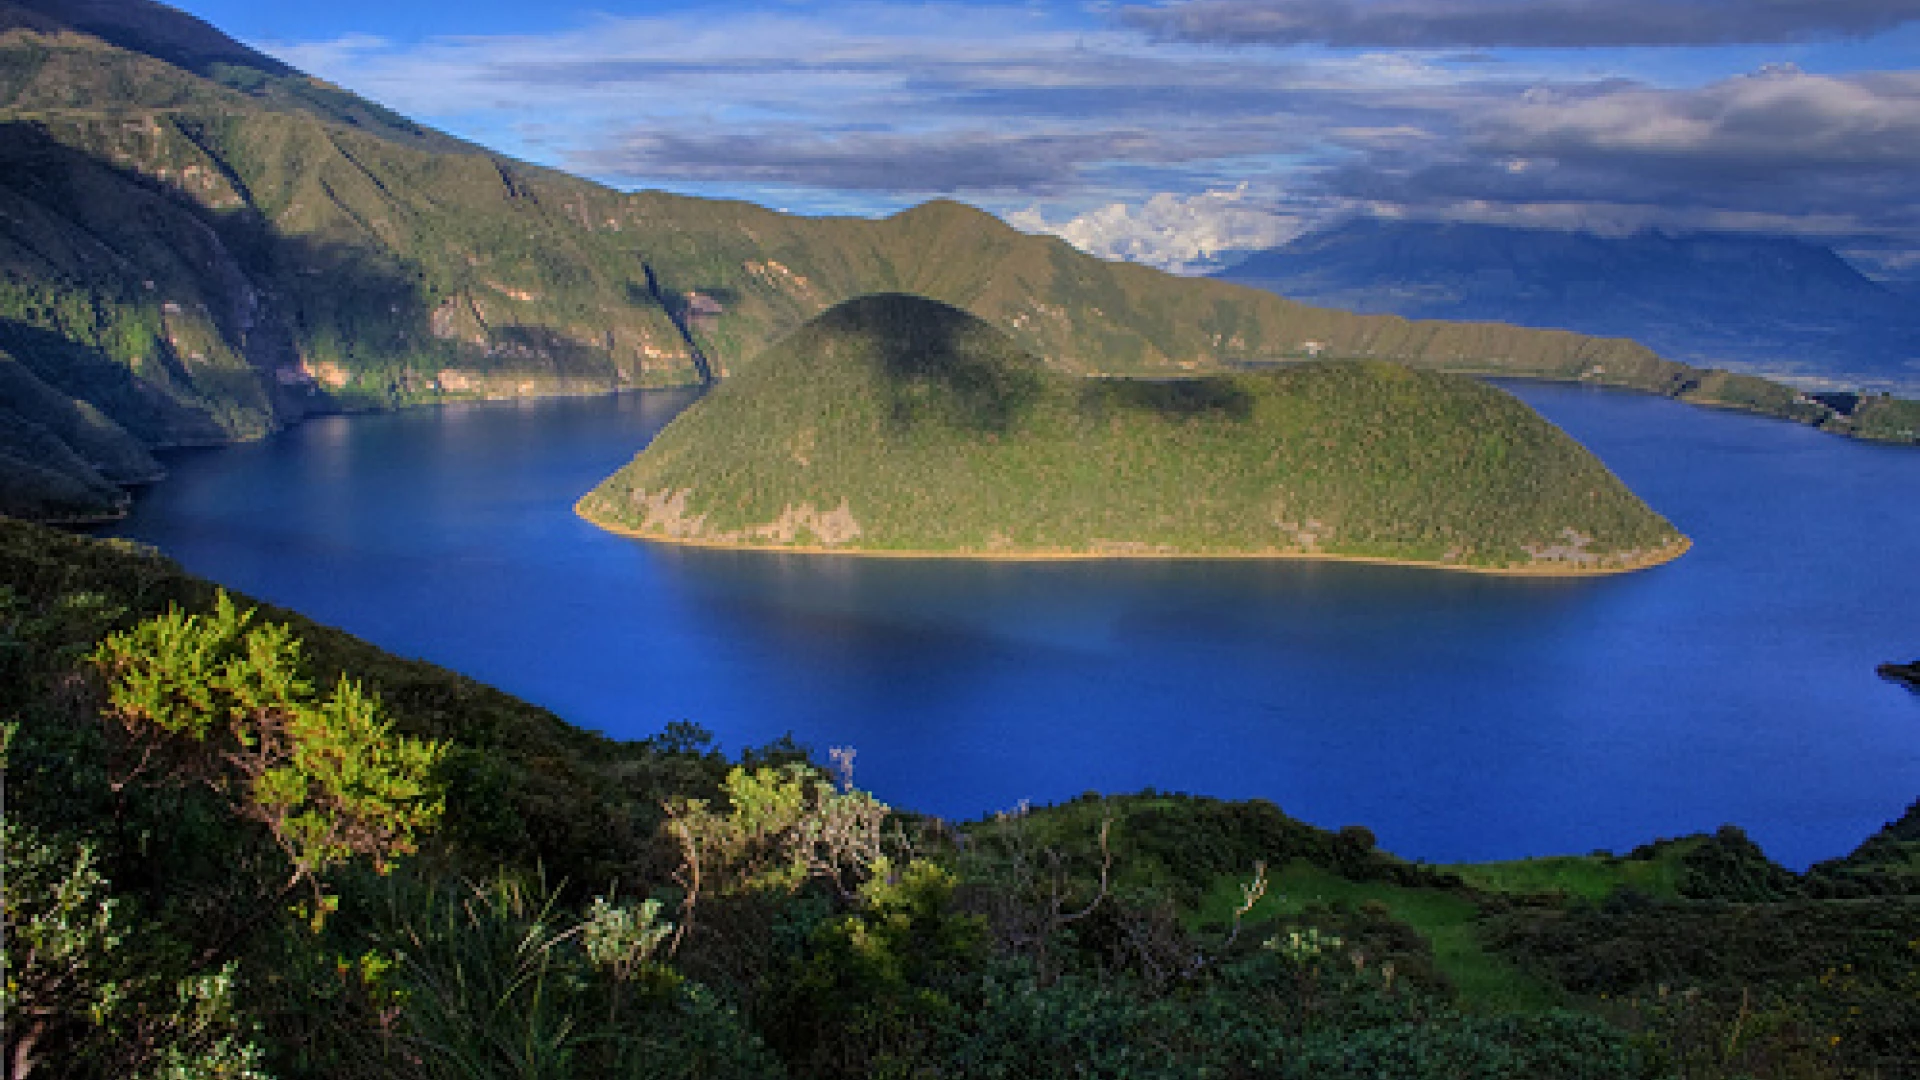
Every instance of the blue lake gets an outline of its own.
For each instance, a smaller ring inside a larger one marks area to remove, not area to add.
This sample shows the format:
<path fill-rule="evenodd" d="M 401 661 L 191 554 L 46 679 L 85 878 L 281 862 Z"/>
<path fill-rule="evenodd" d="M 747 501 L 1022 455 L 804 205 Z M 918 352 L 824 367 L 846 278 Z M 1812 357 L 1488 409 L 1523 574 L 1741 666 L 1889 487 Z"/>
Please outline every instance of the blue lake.
<path fill-rule="evenodd" d="M 1876 662 L 1920 656 L 1920 449 L 1866 445 L 1787 424 L 1589 388 L 1517 385 L 1508 387 L 1581 440 L 1696 542 L 1682 560 L 1647 572 L 1583 582 L 1507 579 L 1398 568 L 1288 562 L 967 564 L 703 551 L 644 544 L 602 533 L 571 515 L 571 502 L 635 453 L 691 396 L 676 392 L 473 406 L 314 421 L 260 444 L 171 455 L 172 479 L 143 494 L 118 533 L 156 544 L 193 571 L 347 629 L 386 648 L 455 668 L 614 736 L 642 737 L 680 718 L 709 727 L 729 750 L 791 733 L 806 745 L 857 747 L 860 782 L 896 804 L 960 818 L 1097 791 L 1169 790 L 1266 799 L 1317 825 L 1367 824 L 1396 853 L 1441 862 L 1630 847 L 1654 838 L 1738 823 L 1791 866 L 1843 853 L 1920 796 L 1920 697 L 1874 676 Z"/>

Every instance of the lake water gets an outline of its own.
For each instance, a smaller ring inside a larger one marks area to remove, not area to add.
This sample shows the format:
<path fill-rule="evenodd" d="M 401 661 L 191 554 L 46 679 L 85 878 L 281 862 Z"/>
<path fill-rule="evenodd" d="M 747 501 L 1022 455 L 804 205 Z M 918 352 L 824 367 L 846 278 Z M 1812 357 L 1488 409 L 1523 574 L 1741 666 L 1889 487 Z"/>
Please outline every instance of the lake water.
<path fill-rule="evenodd" d="M 1170 790 L 1265 799 L 1316 825 L 1367 824 L 1392 851 L 1439 862 L 1619 848 L 1734 821 L 1791 866 L 1844 853 L 1920 795 L 1920 697 L 1875 677 L 1876 662 L 1920 656 L 1920 449 L 1865 445 L 1793 425 L 1578 387 L 1512 386 L 1518 394 L 1583 441 L 1697 543 L 1679 562 L 1630 576 L 1584 581 L 1515 580 L 1398 568 L 1286 562 L 970 564 L 696 551 L 615 538 L 573 517 L 571 502 L 624 462 L 691 397 L 673 392 L 320 419 L 260 444 L 171 455 L 172 479 L 143 494 L 119 533 L 156 544 L 194 571 L 344 628 L 391 650 L 455 668 L 615 736 L 641 737 L 681 718 L 709 727 L 729 750 L 791 733 L 807 745 L 857 747 L 860 782 L 893 803 L 960 818 L 1098 791 Z"/>

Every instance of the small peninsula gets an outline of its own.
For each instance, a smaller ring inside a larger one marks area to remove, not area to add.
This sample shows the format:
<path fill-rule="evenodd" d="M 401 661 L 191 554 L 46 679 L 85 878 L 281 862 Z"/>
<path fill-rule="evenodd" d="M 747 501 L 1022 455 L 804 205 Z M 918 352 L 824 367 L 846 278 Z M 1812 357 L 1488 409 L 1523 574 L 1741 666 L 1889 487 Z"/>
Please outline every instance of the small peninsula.
<path fill-rule="evenodd" d="M 1474 380 L 1375 361 L 1303 361 L 1253 373 L 1164 381 L 1077 377 L 1053 371 L 986 322 L 938 301 L 902 294 L 876 294 L 843 302 L 814 318 L 676 419 L 637 458 L 578 502 L 579 514 L 600 526 L 644 538 L 715 546 L 974 558 L 1126 557 L 1301 557 L 1387 561 L 1517 573 L 1599 574 L 1654 565 L 1683 553 L 1688 542 L 1583 448 L 1511 396 Z"/>

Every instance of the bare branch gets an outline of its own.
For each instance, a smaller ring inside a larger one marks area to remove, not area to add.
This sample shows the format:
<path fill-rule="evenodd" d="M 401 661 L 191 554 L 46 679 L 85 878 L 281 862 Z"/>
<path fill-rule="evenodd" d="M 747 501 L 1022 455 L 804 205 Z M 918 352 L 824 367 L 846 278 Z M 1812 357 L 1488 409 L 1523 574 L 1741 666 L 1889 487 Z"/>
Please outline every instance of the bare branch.
<path fill-rule="evenodd" d="M 1231 929 L 1222 946 L 1223 950 L 1232 945 L 1241 931 L 1243 918 L 1266 896 L 1268 885 L 1266 874 L 1267 867 L 1264 861 L 1256 860 L 1254 864 L 1254 877 L 1252 881 L 1242 885 L 1243 900 L 1233 913 Z"/>
<path fill-rule="evenodd" d="M 1098 834 L 1098 844 L 1102 859 L 1098 887 L 1095 895 L 1082 909 L 1070 915 L 1059 914 L 1057 900 L 1055 907 L 1057 925 L 1066 925 L 1086 917 L 1108 896 L 1111 869 L 1113 864 L 1113 856 L 1109 842 L 1113 816 L 1110 808 L 1104 816 Z"/>

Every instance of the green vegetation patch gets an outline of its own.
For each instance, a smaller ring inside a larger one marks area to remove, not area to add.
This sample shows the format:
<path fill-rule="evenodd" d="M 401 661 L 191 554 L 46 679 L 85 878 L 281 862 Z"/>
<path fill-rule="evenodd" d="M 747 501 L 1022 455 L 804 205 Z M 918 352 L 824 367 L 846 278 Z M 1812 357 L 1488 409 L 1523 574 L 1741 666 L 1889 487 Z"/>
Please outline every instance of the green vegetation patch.
<path fill-rule="evenodd" d="M 1838 413 L 1824 426 L 1865 439 L 1897 443 L 1920 444 L 1920 401 L 1893 397 L 1885 394 L 1855 397 L 1849 411 Z"/>
<path fill-rule="evenodd" d="M 1339 929 L 1372 921 L 1395 921 L 1417 934 L 1430 954 L 1432 964 L 1465 1008 L 1482 1011 L 1508 1011 L 1544 1008 L 1560 1003 L 1562 995 L 1489 948 L 1480 937 L 1481 905 L 1471 891 L 1457 887 L 1413 886 L 1378 880 L 1356 880 L 1303 859 L 1295 859 L 1269 873 L 1266 895 L 1242 917 L 1256 923 L 1275 920 L 1306 921 Z M 1202 916 L 1222 920 L 1243 903 L 1242 883 L 1223 876 L 1207 896 L 1201 908 Z"/>
<path fill-rule="evenodd" d="M 1678 898 L 1680 871 L 1676 858 L 1625 859 L 1609 855 L 1553 856 L 1506 861 L 1451 866 L 1447 868 L 1475 888 L 1486 892 L 1537 896 L 1541 895 L 1598 901 L 1626 888 L 1651 897 Z"/>
<path fill-rule="evenodd" d="M 1899 896 L 1920 897 L 1920 801 L 1915 801 L 1900 818 L 1890 822 L 1846 857 L 1820 862 L 1810 869 L 1806 879 L 1811 895 L 1836 897 Z M 1920 664 L 1915 664 L 1916 678 L 1920 681 Z"/>
<path fill-rule="evenodd" d="M 923 298 L 887 293 L 849 301 L 815 319 L 675 421 L 636 460 L 584 499 L 580 510 L 592 520 L 653 537 L 711 543 L 970 555 L 1335 555 L 1423 561 L 1473 567 L 1590 571 L 1635 566 L 1672 556 L 1685 541 L 1581 447 L 1515 399 L 1475 381 L 1381 362 L 1300 362 L 1256 373 L 1160 382 L 1078 378 L 1053 372 L 998 331 L 958 309 Z"/>

